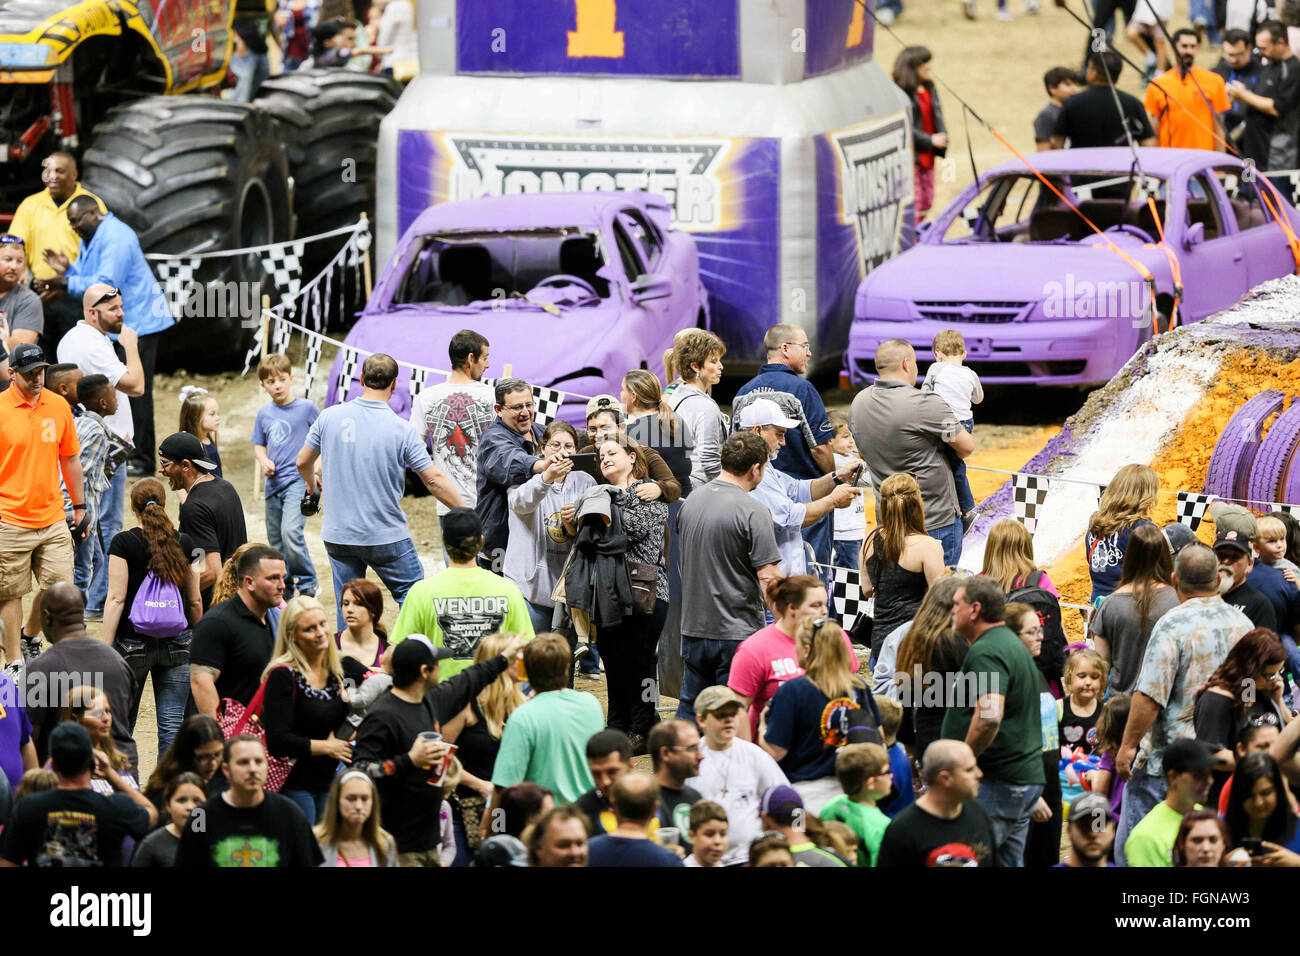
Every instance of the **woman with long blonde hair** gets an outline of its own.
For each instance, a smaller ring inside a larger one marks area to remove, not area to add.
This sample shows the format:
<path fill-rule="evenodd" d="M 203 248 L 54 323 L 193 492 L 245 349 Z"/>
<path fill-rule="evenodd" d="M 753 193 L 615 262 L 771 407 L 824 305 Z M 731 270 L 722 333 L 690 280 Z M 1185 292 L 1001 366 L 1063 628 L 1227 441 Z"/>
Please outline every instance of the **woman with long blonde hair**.
<path fill-rule="evenodd" d="M 339 763 L 351 763 L 350 732 L 344 738 L 335 735 L 350 713 L 345 680 L 358 687 L 368 670 L 355 658 L 341 658 L 327 622 L 326 610 L 316 598 L 300 595 L 289 601 L 280 618 L 275 649 L 263 674 L 264 700 L 260 719 L 266 733 L 268 755 L 296 761 L 280 792 L 296 802 L 313 825 L 323 811 Z"/>
<path fill-rule="evenodd" d="M 1106 487 L 1101 497 L 1098 510 L 1091 516 L 1085 537 L 1085 545 L 1092 585 L 1091 604 L 1095 607 L 1118 586 L 1125 554 L 1133 529 L 1139 525 L 1150 524 L 1150 514 L 1157 501 L 1160 477 L 1149 466 L 1132 463 L 1122 467 Z"/>
<path fill-rule="evenodd" d="M 866 572 L 861 578 L 863 597 L 876 597 L 871 641 L 872 661 L 878 658 L 882 644 L 890 632 L 914 617 L 928 587 L 942 575 L 944 567 L 943 545 L 926 533 L 924 508 L 918 483 L 910 474 L 900 473 L 889 476 L 882 482 L 877 495 L 879 524 L 863 543 L 861 566 Z"/>
<path fill-rule="evenodd" d="M 395 867 L 399 865 L 396 842 L 392 835 L 381 826 L 380 796 L 374 782 L 361 771 L 346 771 L 331 782 L 324 809 L 313 831 L 322 850 L 325 867 Z"/>
<path fill-rule="evenodd" d="M 840 791 L 834 772 L 837 749 L 850 741 L 850 735 L 880 727 L 879 711 L 867 682 L 851 671 L 852 658 L 839 624 L 827 617 L 804 617 L 795 629 L 797 661 L 805 673 L 782 684 L 773 698 L 770 709 L 760 723 L 758 742 L 779 764 L 803 799 L 806 811 L 814 815 Z"/>
<path fill-rule="evenodd" d="M 1044 588 L 1059 598 L 1059 592 L 1046 572 L 1038 568 L 1034 561 L 1032 537 L 1024 525 L 1014 519 L 1002 519 L 995 523 L 989 532 L 985 548 L 982 574 L 993 579 L 1007 594 L 1021 587 L 1028 585 Z"/>
<path fill-rule="evenodd" d="M 941 736 L 941 727 L 947 707 L 947 688 L 960 670 L 969 646 L 954 630 L 952 612 L 955 592 L 971 580 L 967 574 L 958 573 L 941 578 L 930 587 L 920 605 L 909 629 L 898 647 L 896 671 L 905 710 L 903 729 L 911 731 L 906 734 L 900 732 L 900 739 L 913 744 L 913 752 L 919 757 L 928 745 Z M 934 692 L 927 693 L 927 681 L 934 681 L 936 674 L 943 683 L 945 693 L 937 701 Z"/>
<path fill-rule="evenodd" d="M 458 858 L 452 865 L 468 865 L 469 856 L 480 841 L 480 824 L 482 812 L 494 794 L 491 778 L 505 725 L 512 713 L 525 702 L 517 660 L 478 694 L 462 712 L 442 727 L 444 738 L 458 745 L 457 757 L 461 764 L 460 784 L 449 798 L 453 811 L 453 823 L 456 830 Z M 479 644 L 475 653 L 475 664 L 487 661 L 503 653 L 514 638 L 510 633 L 488 635 Z"/>

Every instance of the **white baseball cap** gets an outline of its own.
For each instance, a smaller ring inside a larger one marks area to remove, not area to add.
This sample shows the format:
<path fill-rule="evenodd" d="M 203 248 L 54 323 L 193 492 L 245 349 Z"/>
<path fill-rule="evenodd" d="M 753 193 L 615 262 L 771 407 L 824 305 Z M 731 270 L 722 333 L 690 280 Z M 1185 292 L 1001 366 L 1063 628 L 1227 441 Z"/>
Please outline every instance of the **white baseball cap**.
<path fill-rule="evenodd" d="M 773 401 L 769 399 L 756 399 L 743 407 L 738 416 L 738 427 L 745 429 L 774 425 L 789 429 L 798 427 L 800 423 L 796 420 L 784 416 L 780 407 Z"/>

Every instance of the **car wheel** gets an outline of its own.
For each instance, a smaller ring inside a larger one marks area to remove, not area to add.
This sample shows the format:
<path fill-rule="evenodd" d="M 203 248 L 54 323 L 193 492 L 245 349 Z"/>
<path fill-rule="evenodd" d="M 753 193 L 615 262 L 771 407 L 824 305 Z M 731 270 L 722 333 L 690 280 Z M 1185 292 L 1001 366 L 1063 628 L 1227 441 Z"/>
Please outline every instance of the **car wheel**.
<path fill-rule="evenodd" d="M 1280 410 L 1284 400 L 1283 394 L 1275 390 L 1267 390 L 1253 397 L 1240 407 L 1225 426 L 1212 452 L 1205 484 L 1205 493 L 1227 498 L 1246 499 L 1251 470 L 1261 446 L 1262 425 Z"/>
<path fill-rule="evenodd" d="M 152 96 L 113 108 L 94 129 L 94 139 L 81 164 L 86 187 L 100 197 L 112 212 L 134 229 L 146 253 L 188 253 L 253 246 L 290 238 L 290 206 L 287 156 L 277 122 L 266 112 L 249 105 L 202 96 Z M 226 369 L 242 358 L 254 334 L 261 295 L 274 293 L 274 285 L 256 254 L 203 260 L 195 279 L 203 293 L 186 303 L 186 316 L 164 334 L 159 343 L 158 367 L 211 371 Z M 230 290 L 235 290 L 233 302 L 258 302 L 251 315 L 232 314 Z"/>
<path fill-rule="evenodd" d="M 1300 403 L 1293 402 L 1292 406 L 1276 418 L 1260 445 L 1257 456 L 1252 466 L 1247 489 L 1247 500 L 1258 502 L 1293 501 L 1300 504 L 1300 498 L 1286 498 L 1284 487 L 1289 469 L 1293 484 L 1300 485 Z"/>

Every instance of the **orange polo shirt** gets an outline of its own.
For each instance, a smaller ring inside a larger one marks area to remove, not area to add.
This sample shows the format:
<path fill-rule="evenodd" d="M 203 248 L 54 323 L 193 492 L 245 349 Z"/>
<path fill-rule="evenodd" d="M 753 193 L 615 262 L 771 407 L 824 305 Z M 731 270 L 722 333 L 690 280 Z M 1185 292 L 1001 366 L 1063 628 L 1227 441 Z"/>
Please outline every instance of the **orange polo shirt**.
<path fill-rule="evenodd" d="M 1195 65 L 1190 69 L 1186 78 L 1182 77 L 1178 69 L 1174 68 L 1159 76 L 1147 88 L 1144 98 L 1144 107 L 1147 113 L 1159 119 L 1158 145 L 1162 147 L 1215 150 L 1214 119 L 1210 105 L 1216 114 L 1225 112 L 1231 108 L 1224 79 L 1210 71 Z"/>
<path fill-rule="evenodd" d="M 17 385 L 0 394 L 0 520 L 8 524 L 29 528 L 46 528 L 64 519 L 63 502 L 60 486 L 60 458 L 79 454 L 80 448 L 70 407 L 62 397 L 44 388 L 34 402 L 21 399 Z"/>

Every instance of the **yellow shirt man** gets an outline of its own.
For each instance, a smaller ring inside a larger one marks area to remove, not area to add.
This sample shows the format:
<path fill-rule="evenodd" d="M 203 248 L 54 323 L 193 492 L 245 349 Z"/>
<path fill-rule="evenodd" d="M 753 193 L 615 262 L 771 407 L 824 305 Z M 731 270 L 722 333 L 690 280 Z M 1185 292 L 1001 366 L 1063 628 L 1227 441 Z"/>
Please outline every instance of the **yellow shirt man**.
<path fill-rule="evenodd" d="M 99 203 L 101 213 L 108 212 L 104 202 L 83 187 L 77 180 L 77 167 L 71 157 L 60 152 L 48 156 L 43 164 L 43 178 L 49 187 L 24 199 L 18 207 L 8 231 L 23 238 L 27 251 L 28 265 L 36 279 L 48 279 L 58 275 L 45 260 L 45 250 L 50 249 L 67 256 L 69 262 L 76 261 L 80 240 L 67 219 L 66 208 L 73 198 L 83 195 L 90 196 Z M 55 200 L 55 193 L 63 197 L 61 201 Z"/>

